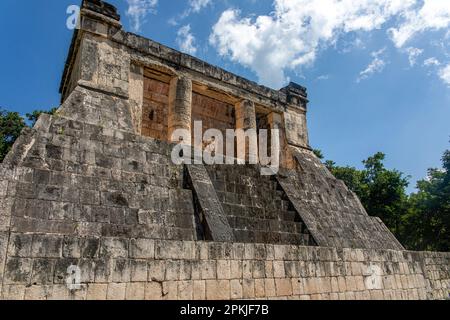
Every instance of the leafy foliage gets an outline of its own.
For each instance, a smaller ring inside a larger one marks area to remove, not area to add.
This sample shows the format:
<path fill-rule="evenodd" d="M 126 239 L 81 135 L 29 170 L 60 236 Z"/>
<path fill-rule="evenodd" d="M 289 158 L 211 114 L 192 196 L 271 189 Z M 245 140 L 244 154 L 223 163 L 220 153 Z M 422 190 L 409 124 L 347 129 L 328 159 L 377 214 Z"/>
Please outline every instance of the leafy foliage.
<path fill-rule="evenodd" d="M 377 153 L 363 162 L 365 169 L 359 170 L 353 167 L 341 167 L 329 160 L 324 162 L 327 167 L 336 178 L 343 180 L 350 189 L 355 192 L 370 215 L 380 217 L 389 228 L 408 249 L 415 250 L 427 250 L 450 251 L 450 152 L 448 149 L 442 157 L 443 169 L 429 169 L 428 178 L 417 183 L 418 192 L 410 195 L 406 193 L 409 178 L 399 171 L 386 169 L 384 165 L 385 154 Z"/>
<path fill-rule="evenodd" d="M 422 180 L 417 183 L 418 192 L 410 196 L 411 207 L 408 215 L 405 220 L 406 224 L 405 229 L 405 241 L 419 250 L 450 251 L 450 150 L 446 150 L 442 157 L 443 169 L 429 169 L 427 179 Z"/>
<path fill-rule="evenodd" d="M 0 109 L 0 161 L 2 161 L 11 148 L 16 139 L 18 138 L 22 130 L 26 125 L 24 119 L 16 112 L 10 112 Z"/>

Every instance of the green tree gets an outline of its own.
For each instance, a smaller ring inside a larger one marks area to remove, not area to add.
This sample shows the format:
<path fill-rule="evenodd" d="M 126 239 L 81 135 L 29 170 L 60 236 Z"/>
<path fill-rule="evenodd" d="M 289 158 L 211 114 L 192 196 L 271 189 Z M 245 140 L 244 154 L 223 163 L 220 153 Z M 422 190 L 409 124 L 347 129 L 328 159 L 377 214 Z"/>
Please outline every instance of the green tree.
<path fill-rule="evenodd" d="M 324 158 L 324 156 L 321 150 L 317 149 L 314 149 L 313 152 L 319 159 L 323 160 Z"/>
<path fill-rule="evenodd" d="M 427 179 L 418 181 L 417 186 L 418 191 L 410 196 L 410 210 L 404 220 L 405 226 L 405 246 L 420 250 L 450 251 L 450 150 L 446 150 L 442 157 L 443 169 L 429 169 Z"/>
<path fill-rule="evenodd" d="M 345 182 L 348 188 L 357 194 L 369 215 L 380 217 L 397 237 L 401 238 L 402 224 L 402 218 L 408 210 L 408 197 L 406 193 L 406 189 L 408 185 L 408 177 L 406 177 L 400 172 L 396 170 L 389 170 L 385 168 L 384 163 L 385 155 L 382 153 L 377 153 L 363 161 L 364 169 L 360 170 L 353 167 L 347 166 L 343 167 L 337 166 L 335 162 L 329 160 L 324 162 L 332 174 L 337 178 Z"/>
<path fill-rule="evenodd" d="M 0 162 L 2 161 L 11 148 L 15 141 L 19 136 L 22 130 L 26 125 L 24 119 L 16 112 L 11 112 L 0 109 Z"/>
<path fill-rule="evenodd" d="M 385 154 L 381 153 L 377 153 L 363 162 L 365 167 L 364 173 L 365 175 L 365 183 L 367 187 L 367 192 L 360 197 L 369 214 L 380 217 L 386 224 L 394 234 L 401 238 L 401 233 L 402 229 L 401 222 L 402 218 L 406 213 L 408 209 L 408 197 L 406 192 L 409 177 L 404 177 L 403 173 L 396 170 L 389 170 L 384 167 Z"/>

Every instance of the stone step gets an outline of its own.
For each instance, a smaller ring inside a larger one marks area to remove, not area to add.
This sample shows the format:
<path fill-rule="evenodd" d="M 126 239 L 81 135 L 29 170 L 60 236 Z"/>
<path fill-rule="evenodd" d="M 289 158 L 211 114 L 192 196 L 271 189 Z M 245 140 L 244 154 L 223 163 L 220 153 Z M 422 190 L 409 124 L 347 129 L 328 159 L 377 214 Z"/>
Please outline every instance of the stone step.
<path fill-rule="evenodd" d="M 307 245 L 309 244 L 309 237 L 306 235 L 297 234 L 289 233 L 283 233 L 265 232 L 245 230 L 239 229 L 234 229 L 234 235 L 237 241 L 240 242 L 266 243 L 277 244 Z"/>
<path fill-rule="evenodd" d="M 243 217 L 235 216 L 229 216 L 227 217 L 230 227 L 235 229 L 256 230 L 268 231 L 275 232 L 283 232 L 294 233 L 299 234 L 305 232 L 305 227 L 303 223 L 299 222 L 285 221 L 281 221 L 273 219 L 260 219 Z"/>

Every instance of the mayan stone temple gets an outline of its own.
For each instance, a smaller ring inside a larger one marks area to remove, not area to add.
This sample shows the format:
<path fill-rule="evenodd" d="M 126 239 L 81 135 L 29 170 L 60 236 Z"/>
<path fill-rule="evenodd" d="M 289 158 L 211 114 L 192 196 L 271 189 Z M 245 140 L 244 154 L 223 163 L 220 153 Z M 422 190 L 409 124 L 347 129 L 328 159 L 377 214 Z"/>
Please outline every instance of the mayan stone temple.
<path fill-rule="evenodd" d="M 335 179 L 315 155 L 309 145 L 307 126 L 307 93 L 305 87 L 292 83 L 278 91 L 264 87 L 158 43 L 123 30 L 117 8 L 98 0 L 84 0 L 81 9 L 79 27 L 74 33 L 60 87 L 61 105 L 56 115 L 42 115 L 33 129 L 25 129 L 0 167 L 0 274 L 2 299 L 93 299 L 130 300 L 225 299 L 445 299 L 449 297 L 450 279 L 450 253 L 407 252 L 380 219 L 368 215 L 357 197 L 339 180 Z M 177 143 L 170 138 L 177 129 L 193 130 L 193 121 L 202 121 L 203 129 L 280 129 L 280 169 L 276 175 L 262 175 L 259 164 L 174 164 L 170 156 Z"/>

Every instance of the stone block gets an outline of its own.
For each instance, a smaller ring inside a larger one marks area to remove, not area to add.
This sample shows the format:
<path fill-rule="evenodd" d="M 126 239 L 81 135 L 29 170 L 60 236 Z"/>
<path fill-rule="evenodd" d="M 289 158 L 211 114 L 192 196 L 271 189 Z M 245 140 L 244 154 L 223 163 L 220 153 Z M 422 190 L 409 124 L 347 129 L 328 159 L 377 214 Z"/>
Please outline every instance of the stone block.
<path fill-rule="evenodd" d="M 209 252 L 208 248 L 209 248 L 207 243 L 196 243 L 195 250 L 196 250 L 195 255 L 195 259 L 198 260 L 208 260 L 209 258 Z"/>
<path fill-rule="evenodd" d="M 167 281 L 175 281 L 180 279 L 180 273 L 181 265 L 181 261 L 177 260 L 176 261 L 168 260 L 166 262 L 165 274 L 165 278 L 163 278 Z"/>
<path fill-rule="evenodd" d="M 130 260 L 131 281 L 134 282 L 146 282 L 148 279 L 148 264 L 146 260 Z"/>
<path fill-rule="evenodd" d="M 166 300 L 175 301 L 173 300 L 178 300 L 178 283 L 175 281 L 165 281 L 164 283 L 163 281 L 162 287 L 163 299 Z"/>
<path fill-rule="evenodd" d="M 111 281 L 111 277 L 113 261 L 112 259 L 103 259 L 101 260 L 94 260 L 95 264 L 94 272 L 95 276 L 95 281 L 96 283 L 103 282 L 107 282 Z"/>
<path fill-rule="evenodd" d="M 230 281 L 228 280 L 206 280 L 206 299 L 209 300 L 229 300 L 230 298 Z"/>
<path fill-rule="evenodd" d="M 285 261 L 273 261 L 273 265 L 274 277 L 277 278 L 282 278 L 286 277 L 284 262 Z"/>
<path fill-rule="evenodd" d="M 253 264 L 251 260 L 243 260 L 242 264 L 243 272 L 243 278 L 246 279 L 251 279 L 253 276 L 252 266 Z"/>
<path fill-rule="evenodd" d="M 81 240 L 78 238 L 70 236 L 65 236 L 63 242 L 63 246 L 62 253 L 64 258 L 81 258 L 81 248 L 80 244 Z"/>
<path fill-rule="evenodd" d="M 99 252 L 100 257 L 117 258 L 128 258 L 128 241 L 124 239 L 112 238 L 103 238 L 101 241 L 100 250 L 100 254 Z"/>
<path fill-rule="evenodd" d="M 232 300 L 237 299 L 242 299 L 243 297 L 243 288 L 242 284 L 243 280 L 239 279 L 235 279 L 230 281 L 230 292 L 231 296 L 230 297 Z"/>
<path fill-rule="evenodd" d="M 207 260 L 209 261 L 201 261 L 200 264 L 201 272 L 201 276 L 203 280 L 208 280 L 217 279 L 217 266 L 216 261 L 212 260 Z"/>
<path fill-rule="evenodd" d="M 161 260 L 152 260 L 148 262 L 148 280 L 151 281 L 160 281 L 160 282 L 164 281 L 165 277 L 165 261 Z"/>
<path fill-rule="evenodd" d="M 319 293 L 318 283 L 317 278 L 305 278 L 303 284 L 304 282 L 304 289 L 306 294 L 315 294 Z"/>
<path fill-rule="evenodd" d="M 193 282 L 193 299 L 196 300 L 206 300 L 206 281 L 202 280 L 196 280 L 194 281 Z"/>
<path fill-rule="evenodd" d="M 256 260 L 252 262 L 252 278 L 257 279 L 261 279 L 266 277 L 265 265 L 265 261 L 260 260 Z"/>
<path fill-rule="evenodd" d="M 34 235 L 33 240 L 31 252 L 31 257 L 44 258 L 57 258 L 62 257 L 62 248 L 63 238 L 59 236 L 47 235 Z"/>
<path fill-rule="evenodd" d="M 263 279 L 255 279 L 255 297 L 258 298 L 263 298 L 266 296 L 265 291 L 265 280 Z"/>
<path fill-rule="evenodd" d="M 28 284 L 31 279 L 32 263 L 33 263 L 32 259 L 20 258 L 8 258 L 6 262 L 4 274 L 4 280 L 3 280 L 5 284 Z"/>
<path fill-rule="evenodd" d="M 107 293 L 107 300 L 113 300 L 120 301 L 125 300 L 126 296 L 126 288 L 127 284 L 125 283 L 110 283 L 108 284 Z"/>
<path fill-rule="evenodd" d="M 86 299 L 87 300 L 106 300 L 107 298 L 108 284 L 100 284 L 95 283 L 91 284 L 88 284 Z"/>
<path fill-rule="evenodd" d="M 232 257 L 230 257 L 234 260 L 241 260 L 244 258 L 245 246 L 243 243 L 233 243 L 232 246 Z"/>
<path fill-rule="evenodd" d="M 273 262 L 271 261 L 265 261 L 265 276 L 268 278 L 272 278 L 274 277 Z"/>
<path fill-rule="evenodd" d="M 337 292 L 335 293 L 339 292 L 338 278 L 336 277 L 331 277 L 331 292 Z"/>
<path fill-rule="evenodd" d="M 254 299 L 255 297 L 255 280 L 251 279 L 244 278 L 242 283 L 243 287 L 243 298 L 246 299 Z"/>
<path fill-rule="evenodd" d="M 145 298 L 145 283 L 127 283 L 126 286 L 126 300 L 133 300 L 135 301 L 140 300 L 144 300 Z"/>
<path fill-rule="evenodd" d="M 243 266 L 242 261 L 238 260 L 231 260 L 230 263 L 230 273 L 231 279 L 241 279 L 243 274 Z"/>
<path fill-rule="evenodd" d="M 181 258 L 179 257 L 182 256 L 183 248 L 184 250 L 183 243 L 180 241 L 166 241 L 160 240 L 155 242 L 155 258 L 158 259 L 172 259 L 176 260 Z"/>
<path fill-rule="evenodd" d="M 25 300 L 47 300 L 47 299 L 51 294 L 51 286 L 37 285 L 33 285 L 28 287 L 25 289 Z"/>
<path fill-rule="evenodd" d="M 193 281 L 182 281 L 178 282 L 178 299 L 181 300 L 192 300 L 194 296 L 193 292 L 194 288 L 193 285 Z"/>
<path fill-rule="evenodd" d="M 292 288 L 292 284 L 290 279 L 284 279 L 286 278 L 282 279 L 275 279 L 276 295 L 279 296 L 288 296 L 292 295 L 293 291 Z"/>
<path fill-rule="evenodd" d="M 231 279 L 231 265 L 230 260 L 218 260 L 217 263 L 217 277 L 219 280 L 226 279 Z"/>
<path fill-rule="evenodd" d="M 31 283 L 36 284 L 48 284 L 53 282 L 53 276 L 55 261 L 48 259 L 35 259 L 33 262 L 33 268 L 32 272 Z"/>
<path fill-rule="evenodd" d="M 303 279 L 299 278 L 292 278 L 291 280 L 292 284 L 292 288 L 294 296 L 295 295 L 301 295 L 305 293 L 304 290 L 304 288 Z"/>
<path fill-rule="evenodd" d="M 162 283 L 153 281 L 145 284 L 145 300 L 160 300 L 163 298 Z"/>
<path fill-rule="evenodd" d="M 265 292 L 267 297 L 275 297 L 276 295 L 275 280 L 271 278 L 267 279 L 265 279 Z"/>
<path fill-rule="evenodd" d="M 25 296 L 25 292 L 26 286 L 24 285 L 5 285 L 3 288 L 3 293 L 2 300 L 23 300 Z"/>
<path fill-rule="evenodd" d="M 114 259 L 113 262 L 112 277 L 112 281 L 115 282 L 120 283 L 125 282 L 130 282 L 131 278 L 130 260 L 128 259 Z"/>
<path fill-rule="evenodd" d="M 339 292 L 343 292 L 347 291 L 347 289 L 345 277 L 338 277 L 337 279 L 339 290 Z"/>
<path fill-rule="evenodd" d="M 131 258 L 140 259 L 153 259 L 155 256 L 155 242 L 154 240 L 144 239 L 133 239 L 130 243 L 130 256 Z"/>
<path fill-rule="evenodd" d="M 85 239 L 81 239 L 81 244 L 80 249 L 82 258 L 86 258 L 91 259 L 98 257 L 100 250 L 100 239 L 94 238 L 83 238 Z"/>
<path fill-rule="evenodd" d="M 19 257 L 26 258 L 31 257 L 32 237 L 32 235 L 22 234 L 16 234 L 12 233 L 10 237 L 8 251 L 8 256 L 11 257 Z"/>

